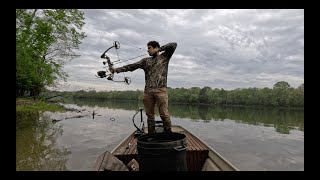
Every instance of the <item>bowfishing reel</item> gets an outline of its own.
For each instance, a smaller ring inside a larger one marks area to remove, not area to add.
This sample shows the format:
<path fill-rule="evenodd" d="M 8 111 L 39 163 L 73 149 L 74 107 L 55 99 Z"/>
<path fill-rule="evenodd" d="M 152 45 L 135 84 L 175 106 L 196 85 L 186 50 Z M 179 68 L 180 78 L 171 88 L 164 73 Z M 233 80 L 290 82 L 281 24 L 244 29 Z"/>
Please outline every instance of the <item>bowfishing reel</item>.
<path fill-rule="evenodd" d="M 98 76 L 97 77 L 103 78 L 107 77 L 106 72 L 107 71 L 99 71 L 97 72 Z"/>

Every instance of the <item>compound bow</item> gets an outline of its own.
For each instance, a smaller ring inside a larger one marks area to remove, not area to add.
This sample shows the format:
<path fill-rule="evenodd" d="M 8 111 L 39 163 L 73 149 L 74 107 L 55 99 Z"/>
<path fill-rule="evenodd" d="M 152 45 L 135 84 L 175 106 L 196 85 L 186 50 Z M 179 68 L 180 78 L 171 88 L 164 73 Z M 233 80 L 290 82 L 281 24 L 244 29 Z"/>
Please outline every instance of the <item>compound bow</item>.
<path fill-rule="evenodd" d="M 106 55 L 107 51 L 108 51 L 113 48 L 115 48 L 117 51 L 120 47 L 120 43 L 117 41 L 115 41 L 113 45 L 114 46 L 109 47 L 101 56 L 101 58 L 106 59 L 106 61 L 103 61 L 103 63 L 105 66 L 107 62 L 109 68 L 110 74 L 106 74 L 107 71 L 98 71 L 97 73 L 99 78 L 103 78 L 107 77 L 107 79 L 116 82 L 123 82 L 128 85 L 132 82 L 131 81 L 130 77 L 125 77 L 124 75 L 124 80 L 122 81 L 117 81 L 113 80 L 115 74 L 111 73 L 110 69 L 113 68 L 114 62 L 120 62 L 119 55 L 118 56 L 118 60 L 113 62 L 111 62 L 110 58 Z M 127 60 L 122 61 L 122 62 L 126 61 L 142 56 L 146 55 L 148 54 L 144 54 Z M 140 47 L 139 49 L 141 49 Z M 117 53 L 118 55 L 118 52 Z"/>

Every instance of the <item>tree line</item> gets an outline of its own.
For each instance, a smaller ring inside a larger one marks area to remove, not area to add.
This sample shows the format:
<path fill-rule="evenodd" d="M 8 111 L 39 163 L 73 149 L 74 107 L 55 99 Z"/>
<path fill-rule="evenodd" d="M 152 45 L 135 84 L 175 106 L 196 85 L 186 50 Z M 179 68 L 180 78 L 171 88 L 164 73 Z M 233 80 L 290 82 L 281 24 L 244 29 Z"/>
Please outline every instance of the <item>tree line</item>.
<path fill-rule="evenodd" d="M 284 81 L 279 81 L 271 88 L 266 87 L 264 88 L 238 88 L 233 90 L 229 90 L 207 87 L 199 88 L 201 87 L 183 88 L 174 88 L 168 87 L 168 91 L 169 103 L 190 104 L 201 104 L 218 105 L 261 106 L 286 107 L 295 107 L 304 108 L 304 83 L 296 88 L 291 87 L 289 83 Z M 100 91 L 98 92 L 93 90 L 89 91 L 81 91 L 69 92 L 61 92 L 53 91 L 45 93 L 45 96 L 51 96 L 60 95 L 66 97 L 80 99 L 95 99 L 112 100 L 135 101 L 143 101 L 143 91 L 139 90 L 133 91 Z"/>

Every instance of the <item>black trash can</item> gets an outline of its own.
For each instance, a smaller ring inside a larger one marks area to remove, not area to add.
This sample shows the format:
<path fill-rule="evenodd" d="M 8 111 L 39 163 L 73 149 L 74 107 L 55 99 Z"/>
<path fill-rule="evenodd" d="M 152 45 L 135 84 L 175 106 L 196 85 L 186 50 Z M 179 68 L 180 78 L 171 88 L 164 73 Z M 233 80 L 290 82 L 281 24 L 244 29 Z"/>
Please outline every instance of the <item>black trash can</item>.
<path fill-rule="evenodd" d="M 137 140 L 137 148 L 139 160 L 139 170 L 142 171 L 187 171 L 186 150 L 187 150 L 186 135 L 179 133 L 153 133 L 151 134 L 147 134 L 140 136 Z"/>

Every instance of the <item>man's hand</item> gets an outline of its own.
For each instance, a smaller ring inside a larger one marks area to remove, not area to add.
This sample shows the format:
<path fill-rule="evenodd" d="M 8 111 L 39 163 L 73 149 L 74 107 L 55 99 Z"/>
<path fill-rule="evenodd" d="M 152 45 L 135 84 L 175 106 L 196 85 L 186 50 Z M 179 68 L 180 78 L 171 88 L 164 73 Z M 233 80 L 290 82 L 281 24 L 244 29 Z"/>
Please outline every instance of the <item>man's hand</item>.
<path fill-rule="evenodd" d="M 109 70 L 113 75 L 115 72 L 118 73 L 121 71 L 119 69 L 115 68 L 109 68 Z"/>
<path fill-rule="evenodd" d="M 109 68 L 110 73 L 114 74 L 116 71 L 116 69 L 114 68 Z"/>

